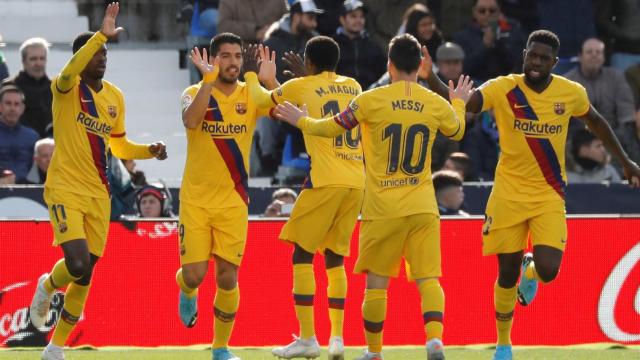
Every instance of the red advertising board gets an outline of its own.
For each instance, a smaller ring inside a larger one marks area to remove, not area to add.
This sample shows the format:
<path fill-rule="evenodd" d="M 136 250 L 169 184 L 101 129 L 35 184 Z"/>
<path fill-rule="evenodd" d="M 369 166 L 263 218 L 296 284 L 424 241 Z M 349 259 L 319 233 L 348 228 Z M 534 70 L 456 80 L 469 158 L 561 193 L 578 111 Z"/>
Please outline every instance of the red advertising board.
<path fill-rule="evenodd" d="M 614 341 L 624 343 L 640 344 L 640 218 L 607 219 L 569 219 L 569 238 L 566 254 L 558 280 L 542 286 L 537 298 L 529 307 L 516 307 L 513 341 L 517 344 L 557 345 Z M 177 314 L 178 289 L 173 276 L 179 265 L 175 222 L 141 223 L 126 227 L 117 222 L 111 225 L 107 250 L 97 266 L 89 299 L 82 318 L 71 337 L 70 344 L 158 346 L 209 343 L 212 337 L 212 305 L 215 288 L 211 271 L 199 293 L 199 322 L 192 330 L 182 327 Z M 247 246 L 240 274 L 241 300 L 231 346 L 256 346 L 288 343 L 297 329 L 291 293 L 291 247 L 275 239 L 284 222 L 250 221 Z M 442 220 L 443 282 L 446 298 L 445 323 L 445 344 L 493 343 L 495 339 L 493 300 L 493 286 L 497 271 L 495 258 L 481 256 L 481 220 Z M 27 310 L 39 275 L 49 270 L 61 256 L 61 250 L 50 246 L 52 233 L 48 222 L 7 222 L 0 223 L 0 344 L 7 346 L 44 343 L 48 334 L 39 332 L 29 325 Z M 391 282 L 384 338 L 385 344 L 424 344 L 424 337 L 419 297 L 414 285 L 402 277 Z M 352 257 L 345 262 L 349 278 L 349 294 L 346 302 L 345 341 L 348 345 L 364 345 L 361 309 L 365 277 L 351 274 L 357 252 L 357 229 L 353 236 Z M 316 261 L 317 290 L 316 297 L 316 329 L 321 343 L 327 343 L 329 332 L 326 298 L 326 277 L 321 258 Z M 55 319 L 62 298 L 58 296 L 51 312 Z"/>

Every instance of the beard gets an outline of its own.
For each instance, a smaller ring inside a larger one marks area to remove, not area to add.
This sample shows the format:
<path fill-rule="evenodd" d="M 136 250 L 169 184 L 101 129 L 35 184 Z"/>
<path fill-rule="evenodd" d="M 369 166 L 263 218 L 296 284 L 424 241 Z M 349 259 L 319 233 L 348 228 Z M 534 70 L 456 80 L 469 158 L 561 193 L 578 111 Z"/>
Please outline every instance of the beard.
<path fill-rule="evenodd" d="M 229 68 L 225 68 L 225 69 L 220 71 L 219 75 L 219 79 L 223 82 L 229 84 L 235 83 L 238 79 L 239 77 L 240 71 L 241 70 L 234 67 L 233 68 L 237 69 L 237 71 L 235 75 L 231 75 L 227 74 L 228 70 L 232 69 L 231 68 L 230 66 Z"/>

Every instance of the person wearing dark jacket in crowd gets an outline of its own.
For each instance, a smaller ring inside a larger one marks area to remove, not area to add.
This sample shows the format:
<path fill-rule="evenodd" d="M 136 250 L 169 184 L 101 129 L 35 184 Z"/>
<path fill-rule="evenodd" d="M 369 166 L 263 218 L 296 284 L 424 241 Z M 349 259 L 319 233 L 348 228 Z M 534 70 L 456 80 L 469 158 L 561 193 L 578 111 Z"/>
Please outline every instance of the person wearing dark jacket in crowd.
<path fill-rule="evenodd" d="M 33 156 L 34 144 L 38 139 L 38 135 L 33 129 L 23 126 L 20 122 L 20 118 L 24 111 L 24 94 L 20 89 L 13 85 L 5 85 L 0 90 L 0 169 L 9 169 L 15 174 L 17 183 L 23 183 L 33 163 Z"/>
<path fill-rule="evenodd" d="M 358 0 L 347 0 L 343 4 L 340 16 L 340 21 L 341 27 L 339 27 L 333 37 L 340 47 L 340 59 L 336 71 L 339 74 L 356 79 L 363 88 L 367 88 L 381 76 L 386 70 L 386 57 L 382 49 L 369 36 L 365 29 L 365 16 L 366 8 L 362 2 Z"/>
<path fill-rule="evenodd" d="M 432 59 L 437 60 L 436 52 L 438 47 L 444 42 L 443 37 L 439 29 L 437 28 L 435 15 L 430 11 L 425 11 L 419 8 L 416 8 L 408 14 L 407 21 L 405 27 L 405 32 L 411 34 L 419 41 L 421 45 L 426 46 Z"/>
<path fill-rule="evenodd" d="M 461 150 L 469 156 L 472 173 L 476 175 L 477 179 L 481 181 L 493 181 L 499 157 L 499 147 L 498 142 L 499 136 L 493 112 L 489 111 L 478 114 L 478 118 L 467 132 L 461 146 Z"/>
<path fill-rule="evenodd" d="M 52 114 L 51 110 L 52 102 L 51 81 L 46 74 L 46 68 L 49 44 L 44 38 L 31 38 L 22 43 L 19 50 L 22 58 L 23 69 L 15 76 L 4 81 L 3 84 L 12 84 L 20 88 L 24 94 L 25 98 L 25 110 L 20 123 L 35 130 L 42 137 L 52 136 Z"/>

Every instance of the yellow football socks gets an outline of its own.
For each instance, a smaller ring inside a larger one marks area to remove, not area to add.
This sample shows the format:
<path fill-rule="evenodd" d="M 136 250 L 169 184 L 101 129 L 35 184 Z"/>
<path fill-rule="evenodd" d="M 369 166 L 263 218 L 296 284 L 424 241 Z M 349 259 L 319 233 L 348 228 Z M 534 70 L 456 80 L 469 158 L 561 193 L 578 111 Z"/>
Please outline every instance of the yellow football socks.
<path fill-rule="evenodd" d="M 383 325 L 386 317 L 387 299 L 387 289 L 366 289 L 362 309 L 366 339 L 368 346 L 370 352 L 378 353 L 382 351 Z"/>
<path fill-rule="evenodd" d="M 497 281 L 494 286 L 494 299 L 496 319 L 496 324 L 498 339 L 498 345 L 511 345 L 510 335 L 517 295 L 517 286 L 506 289 L 499 286 Z"/>
<path fill-rule="evenodd" d="M 227 347 L 229 339 L 231 335 L 234 326 L 235 316 L 239 306 L 239 289 L 237 285 L 233 290 L 226 290 L 219 287 L 217 288 L 214 302 L 214 337 L 212 347 L 214 349 Z"/>
<path fill-rule="evenodd" d="M 181 290 L 188 298 L 192 298 L 196 296 L 197 296 L 198 292 L 197 288 L 194 289 L 187 286 L 184 280 L 182 273 L 182 268 L 181 268 L 177 271 L 176 276 L 176 281 Z"/>
<path fill-rule="evenodd" d="M 329 317 L 331 325 L 331 336 L 343 336 L 344 310 L 345 300 L 347 289 L 347 280 L 344 266 L 338 266 L 326 270 L 328 282 L 327 292 L 329 308 Z"/>
<path fill-rule="evenodd" d="M 305 340 L 315 335 L 314 322 L 314 312 L 313 303 L 315 291 L 315 278 L 312 264 L 293 264 L 293 294 L 296 314 L 300 327 L 300 337 Z"/>
<path fill-rule="evenodd" d="M 79 279 L 81 277 L 76 277 L 69 273 L 64 258 L 58 261 L 54 266 L 50 274 L 47 278 L 43 285 L 48 292 L 51 293 L 55 290 L 64 287 L 70 283 Z"/>
<path fill-rule="evenodd" d="M 80 318 L 90 289 L 90 285 L 86 286 L 79 285 L 75 283 L 71 283 L 68 287 L 64 299 L 64 305 L 52 337 L 53 344 L 62 347 L 65 343 L 76 324 Z"/>
<path fill-rule="evenodd" d="M 444 294 L 439 282 L 437 279 L 430 279 L 421 283 L 418 287 L 422 302 L 422 311 L 427 340 L 434 338 L 442 339 L 443 331 Z"/>

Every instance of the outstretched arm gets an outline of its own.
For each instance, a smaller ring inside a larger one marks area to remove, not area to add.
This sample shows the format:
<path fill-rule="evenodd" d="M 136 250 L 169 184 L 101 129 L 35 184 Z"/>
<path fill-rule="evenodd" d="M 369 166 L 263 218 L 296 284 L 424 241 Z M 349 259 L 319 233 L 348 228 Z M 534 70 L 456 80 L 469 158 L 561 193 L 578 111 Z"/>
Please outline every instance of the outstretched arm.
<path fill-rule="evenodd" d="M 591 106 L 588 112 L 579 118 L 586 123 L 589 128 L 603 143 L 608 150 L 616 157 L 623 167 L 625 177 L 629 182 L 630 186 L 635 188 L 640 187 L 640 169 L 636 163 L 630 160 L 628 156 L 622 148 L 613 131 L 606 120 Z"/>
<path fill-rule="evenodd" d="M 167 158 L 167 153 L 165 144 L 162 142 L 157 142 L 150 144 L 140 144 L 130 141 L 125 135 L 118 137 L 111 137 L 110 142 L 110 148 L 115 156 L 122 159 L 132 160 L 135 159 L 147 159 L 155 157 L 159 160 L 163 160 Z"/>
<path fill-rule="evenodd" d="M 422 49 L 423 58 L 419 70 L 419 76 L 422 78 L 426 78 L 430 89 L 449 101 L 450 99 L 449 94 L 450 96 L 449 88 L 432 70 L 433 62 L 425 45 Z M 466 104 L 466 111 L 468 112 L 477 113 L 481 111 L 482 107 L 482 100 L 481 95 L 477 92 L 473 92 Z"/>
<path fill-rule="evenodd" d="M 75 79 L 84 69 L 91 60 L 95 53 L 99 51 L 106 42 L 108 38 L 116 37 L 119 32 L 123 31 L 122 27 L 115 28 L 115 21 L 119 11 L 119 3 L 113 2 L 108 5 L 104 16 L 101 29 L 92 36 L 83 47 L 76 52 L 64 67 L 56 81 L 57 90 L 62 93 L 68 92 L 75 84 Z"/>
<path fill-rule="evenodd" d="M 190 57 L 194 65 L 202 73 L 203 77 L 202 83 L 196 94 L 195 98 L 183 109 L 182 116 L 183 123 L 186 128 L 191 129 L 195 128 L 203 121 L 213 86 L 218 76 L 219 70 L 219 58 L 215 57 L 213 64 L 210 64 L 206 49 L 203 49 L 202 55 L 196 46 L 191 52 Z"/>
<path fill-rule="evenodd" d="M 358 125 L 358 123 L 350 107 L 338 115 L 328 117 L 321 119 L 315 119 L 308 117 L 306 104 L 299 108 L 286 100 L 283 104 L 279 104 L 275 109 L 273 113 L 278 120 L 284 121 L 300 129 L 303 133 L 311 135 L 331 138 L 341 134 L 348 130 L 350 130 Z"/>
<path fill-rule="evenodd" d="M 262 81 L 271 91 L 280 85 L 276 79 L 275 50 L 271 54 L 268 46 L 259 45 L 257 50 L 260 62 L 257 57 L 251 55 L 251 48 L 245 51 L 243 59 L 245 70 L 245 79 L 251 97 L 258 107 L 263 108 L 271 107 L 278 104 L 272 97 L 272 92 L 263 88 L 260 84 Z"/>

